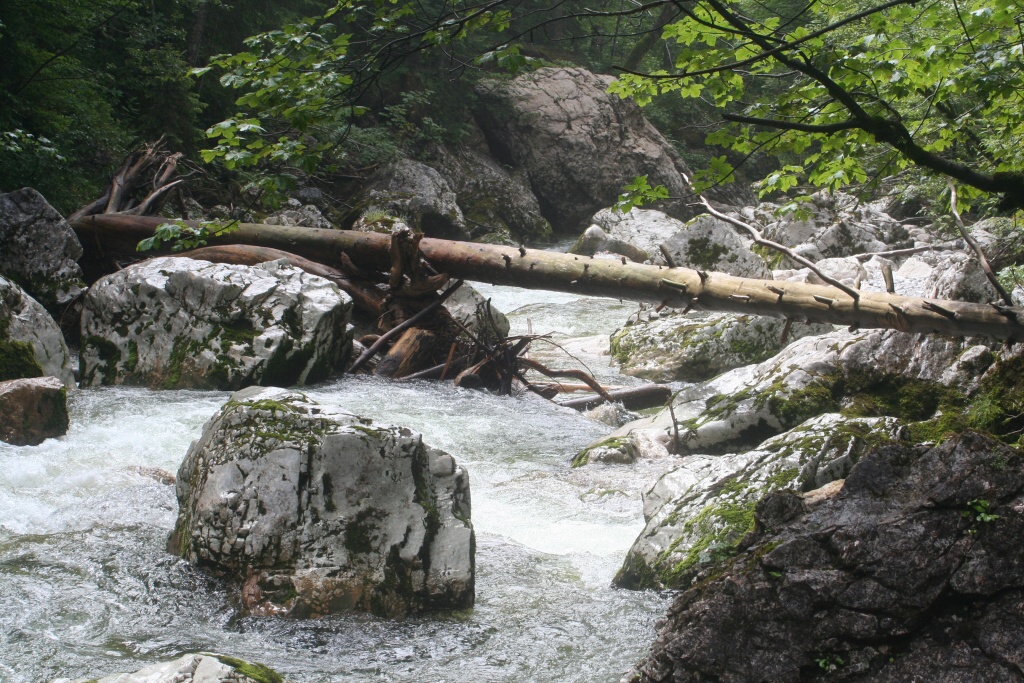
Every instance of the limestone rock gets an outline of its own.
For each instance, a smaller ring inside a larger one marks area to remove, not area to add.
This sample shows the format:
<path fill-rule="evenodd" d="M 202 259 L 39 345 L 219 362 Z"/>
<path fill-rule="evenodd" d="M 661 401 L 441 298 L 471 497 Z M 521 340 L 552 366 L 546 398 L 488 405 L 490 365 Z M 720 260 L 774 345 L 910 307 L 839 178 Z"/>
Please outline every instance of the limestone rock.
<path fill-rule="evenodd" d="M 235 389 L 253 384 L 276 385 L 305 384 L 324 379 L 342 366 L 351 346 L 346 328 L 352 300 L 332 283 L 277 261 L 251 267 L 213 263 L 185 258 L 154 258 L 98 280 L 87 293 L 82 320 L 81 385 L 124 384 L 166 388 Z"/>
<path fill-rule="evenodd" d="M 507 81 L 485 81 L 476 86 L 479 103 L 475 116 L 493 155 L 501 162 L 524 171 L 546 217 L 557 232 L 579 232 L 597 210 L 613 205 L 625 187 L 637 176 L 646 175 L 651 185 L 665 185 L 672 197 L 683 197 L 689 193 L 680 173 L 689 170 L 668 141 L 645 119 L 636 104 L 606 92 L 612 78 L 596 75 L 582 68 L 545 67 Z M 691 218 L 695 210 L 679 199 L 665 207 L 672 216 Z"/>
<path fill-rule="evenodd" d="M 844 478 L 868 447 L 900 437 L 901 427 L 895 418 L 849 418 L 833 413 L 812 418 L 788 432 L 772 438 L 747 453 L 718 456 L 694 455 L 686 457 L 682 465 L 664 474 L 644 496 L 645 529 L 635 541 L 615 579 L 616 585 L 629 588 L 684 588 L 701 567 L 733 552 L 736 545 L 753 527 L 755 505 L 767 493 L 784 488 L 807 492 Z"/>
<path fill-rule="evenodd" d="M 535 245 L 550 242 L 552 235 L 551 225 L 544 216 L 523 172 L 510 170 L 487 155 L 467 146 L 461 146 L 453 150 L 440 150 L 436 166 L 455 193 L 472 239 L 488 242 Z"/>
<path fill-rule="evenodd" d="M 456 195 L 443 176 L 434 169 L 421 162 L 408 159 L 400 159 L 389 164 L 375 174 L 369 183 L 360 201 L 364 209 L 364 218 L 367 213 L 384 212 L 398 217 L 430 237 L 464 240 L 470 238 L 463 214 L 456 200 Z"/>
<path fill-rule="evenodd" d="M 47 376 L 58 377 L 66 386 L 73 386 L 74 380 L 69 352 L 60 329 L 44 308 L 15 284 L 0 275 L 0 380 Z"/>
<path fill-rule="evenodd" d="M 77 262 L 84 251 L 75 234 L 61 215 L 34 189 L 24 188 L 19 190 L 0 195 L 0 273 L 19 285 L 54 315 L 58 316 L 84 292 L 83 273 Z"/>
<path fill-rule="evenodd" d="M 725 222 L 708 215 L 702 215 L 686 224 L 685 228 L 664 242 L 664 246 L 672 260 L 671 265 L 716 272 L 722 272 L 737 276 L 762 279 L 771 279 L 771 273 L 765 261 L 751 250 L 746 242 L 739 237 L 735 229 Z"/>
<path fill-rule="evenodd" d="M 48 438 L 63 436 L 67 431 L 69 424 L 66 387 L 59 379 L 52 377 L 38 377 L 0 381 L 0 440 L 17 446 L 38 445 Z"/>
<path fill-rule="evenodd" d="M 188 560 L 216 570 L 241 585 L 241 600 L 248 611 L 305 617 L 352 609 L 387 615 L 399 615 L 435 609 L 459 609 L 472 606 L 474 599 L 474 536 L 471 524 L 468 474 L 449 455 L 424 444 L 421 435 L 404 428 L 376 424 L 334 407 L 316 404 L 303 395 L 281 389 L 252 387 L 237 393 L 205 427 L 202 435 L 190 448 L 176 478 L 180 512 L 169 547 Z"/>
<path fill-rule="evenodd" d="M 725 453 L 752 446 L 772 435 L 781 433 L 816 415 L 842 410 L 847 414 L 861 416 L 890 415 L 913 423 L 933 421 L 940 410 L 962 412 L 973 396 L 988 385 L 987 401 L 1002 403 L 1009 390 L 995 388 L 999 374 L 1014 376 L 1019 361 L 1008 351 L 1000 361 L 995 350 L 978 353 L 972 341 L 938 336 L 909 334 L 893 330 L 841 331 L 798 339 L 768 361 L 731 370 L 709 381 L 680 390 L 673 404 L 674 424 L 669 410 L 623 426 L 606 439 L 624 439 L 633 431 L 648 432 L 669 449 L 682 453 Z M 991 365 L 983 376 L 978 372 L 987 363 Z M 972 361 L 963 363 L 968 351 Z"/>
<path fill-rule="evenodd" d="M 55 679 L 50 683 L 284 683 L 284 678 L 276 672 L 261 664 L 251 663 L 223 655 L 204 653 L 182 655 L 179 659 L 146 667 L 136 672 L 115 674 L 99 678 L 68 679 L 64 678 Z"/>
<path fill-rule="evenodd" d="M 466 284 L 464 284 L 450 296 L 443 305 L 453 317 L 470 330 L 477 334 L 487 333 L 492 336 L 497 332 L 503 338 L 508 336 L 510 329 L 510 324 L 506 316 L 496 308 L 476 290 Z"/>
<path fill-rule="evenodd" d="M 846 194 L 822 191 L 813 195 L 810 203 L 802 207 L 810 216 L 796 219 L 792 214 L 780 218 L 769 215 L 774 206 L 766 203 L 758 207 L 758 214 L 766 223 L 764 231 L 765 237 L 790 247 L 801 247 L 796 250 L 814 261 L 824 258 L 843 257 L 863 253 L 913 246 L 908 232 L 900 223 L 871 205 L 860 204 L 856 198 Z"/>
<path fill-rule="evenodd" d="M 783 349 L 782 337 L 786 322 L 780 319 L 747 315 L 691 312 L 685 315 L 677 309 L 632 320 L 611 336 L 611 356 L 620 365 L 622 373 L 658 382 L 685 381 L 694 382 L 706 380 L 728 370 L 764 361 Z M 831 332 L 832 325 L 792 323 L 788 335 L 789 340 Z"/>
<path fill-rule="evenodd" d="M 324 216 L 319 208 L 312 204 L 303 204 L 294 198 L 287 202 L 286 207 L 267 217 L 262 221 L 266 224 L 286 226 L 294 226 L 324 229 L 332 229 L 336 227 Z"/>
<path fill-rule="evenodd" d="M 666 265 L 665 260 L 661 252 L 661 245 L 686 228 L 686 224 L 659 211 L 635 208 L 624 214 L 604 208 L 592 217 L 592 225 L 569 252 L 587 255 L 593 255 L 600 251 L 608 251 L 626 256 L 634 261 L 642 263 L 648 260 L 655 264 Z"/>
<path fill-rule="evenodd" d="M 755 509 L 756 531 L 744 542 L 745 552 L 711 569 L 674 600 L 650 653 L 631 680 L 638 683 L 728 680 L 733 682 L 846 680 L 861 683 L 924 681 L 943 683 L 1008 683 L 1024 681 L 1024 647 L 1019 616 L 1024 607 L 1024 486 L 1022 453 L 976 434 L 966 434 L 931 448 L 896 444 L 880 447 L 861 457 L 838 492 L 812 506 L 789 490 L 768 495 Z"/>

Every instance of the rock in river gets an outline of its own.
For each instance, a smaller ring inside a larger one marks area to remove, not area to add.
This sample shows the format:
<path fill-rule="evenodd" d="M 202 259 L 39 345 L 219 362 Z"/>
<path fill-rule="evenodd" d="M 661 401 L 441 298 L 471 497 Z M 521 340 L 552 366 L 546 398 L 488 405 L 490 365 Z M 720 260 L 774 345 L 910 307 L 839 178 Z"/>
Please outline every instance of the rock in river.
<path fill-rule="evenodd" d="M 284 678 L 276 672 L 261 664 L 251 663 L 223 655 L 207 653 L 185 654 L 178 659 L 149 666 L 132 673 L 119 673 L 97 679 L 93 678 L 70 679 L 64 678 L 55 679 L 50 683 L 284 683 Z"/>
<path fill-rule="evenodd" d="M 205 427 L 202 436 L 191 446 L 178 473 L 177 490 L 180 512 L 169 548 L 189 560 L 224 574 L 241 586 L 241 602 L 250 613 L 281 613 L 303 618 L 344 610 L 361 610 L 391 616 L 430 610 L 467 608 L 474 604 L 474 535 L 470 519 L 469 475 L 449 455 L 424 444 L 421 435 L 404 428 L 375 424 L 340 409 L 311 402 L 305 395 L 280 389 L 252 387 L 237 393 Z"/>
<path fill-rule="evenodd" d="M 933 447 L 896 444 L 879 447 L 859 460 L 838 492 L 808 500 L 789 490 L 770 494 L 755 507 L 756 530 L 744 543 L 747 550 L 710 570 L 674 600 L 651 651 L 631 680 L 643 683 L 717 681 L 760 683 L 764 681 L 853 681 L 859 683 L 926 681 L 933 683 L 1008 683 L 1024 681 L 1024 544 L 1024 455 L 982 435 L 968 433 Z"/>
<path fill-rule="evenodd" d="M 82 316 L 81 386 L 124 384 L 166 388 L 235 389 L 254 384 L 287 386 L 315 382 L 340 369 L 352 346 L 347 329 L 352 300 L 331 282 L 276 261 L 252 266 L 217 264 L 185 258 L 156 258 L 104 277 L 89 288 Z"/>

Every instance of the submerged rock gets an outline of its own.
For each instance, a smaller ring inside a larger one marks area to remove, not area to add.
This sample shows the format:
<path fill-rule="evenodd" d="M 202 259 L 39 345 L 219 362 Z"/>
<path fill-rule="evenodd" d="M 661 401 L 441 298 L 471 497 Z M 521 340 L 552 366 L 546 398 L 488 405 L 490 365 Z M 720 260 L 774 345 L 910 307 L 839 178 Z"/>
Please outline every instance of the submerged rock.
<path fill-rule="evenodd" d="M 67 431 L 69 424 L 66 387 L 59 379 L 52 377 L 38 377 L 0 381 L 0 440 L 17 446 L 38 445 L 48 438 L 63 436 Z"/>
<path fill-rule="evenodd" d="M 253 267 L 212 263 L 184 258 L 155 258 L 104 277 L 88 290 L 82 319 L 81 386 L 123 384 L 165 388 L 235 389 L 254 384 L 286 386 L 320 381 L 342 367 L 351 345 L 347 329 L 352 300 L 332 282 L 278 262 L 267 262 Z"/>
<path fill-rule="evenodd" d="M 60 329 L 45 309 L 17 285 L 0 276 L 0 380 L 47 376 L 58 377 L 66 386 L 74 386 L 74 379 L 69 352 Z"/>
<path fill-rule="evenodd" d="M 755 504 L 767 493 L 784 488 L 807 492 L 844 478 L 860 457 L 870 446 L 898 438 L 902 430 L 895 418 L 845 418 L 838 414 L 826 414 L 812 419 L 781 435 L 774 437 L 746 453 L 718 456 L 694 455 L 686 457 L 682 465 L 666 473 L 644 496 L 645 528 L 633 545 L 615 580 L 616 585 L 629 588 L 684 588 L 697 572 L 708 563 L 730 555 L 743 537 L 753 529 Z"/>
<path fill-rule="evenodd" d="M 0 195 L 0 273 L 19 285 L 54 315 L 58 316 L 84 292 L 83 273 L 77 261 L 83 255 L 83 249 L 72 229 L 56 209 L 49 205 L 43 196 L 34 189 L 25 188 Z"/>
<path fill-rule="evenodd" d="M 136 672 L 115 674 L 99 678 L 68 679 L 64 678 L 55 679 L 50 683 L 286 683 L 280 674 L 261 664 L 251 663 L 224 655 L 204 653 L 182 655 L 179 659 L 146 667 Z"/>
<path fill-rule="evenodd" d="M 178 473 L 177 489 L 180 511 L 169 549 L 190 561 L 214 569 L 241 585 L 241 602 L 248 612 L 308 617 L 344 610 L 362 610 L 390 616 L 430 610 L 468 608 L 474 603 L 474 535 L 471 523 L 468 475 L 451 456 L 424 444 L 421 435 L 404 428 L 376 424 L 334 407 L 318 405 L 301 394 L 280 389 L 252 388 L 238 392 L 204 428 L 201 438 L 192 444 Z"/>
<path fill-rule="evenodd" d="M 672 604 L 651 651 L 630 680 L 639 683 L 727 680 L 735 682 L 848 680 L 863 683 L 922 681 L 941 683 L 1007 683 L 1024 680 L 1024 644 L 1020 617 L 1024 608 L 1024 457 L 1020 452 L 976 434 L 966 434 L 931 448 L 896 444 L 876 448 L 857 462 L 839 491 L 809 501 L 790 491 L 772 493 L 755 507 L 756 531 L 744 542 L 745 552 L 708 570 Z"/>

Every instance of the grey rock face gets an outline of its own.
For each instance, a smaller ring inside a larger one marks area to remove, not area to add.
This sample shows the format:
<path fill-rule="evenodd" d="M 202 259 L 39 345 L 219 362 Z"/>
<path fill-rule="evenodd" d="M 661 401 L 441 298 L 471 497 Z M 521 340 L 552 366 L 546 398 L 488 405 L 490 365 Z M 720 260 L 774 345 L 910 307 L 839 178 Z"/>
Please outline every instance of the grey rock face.
<path fill-rule="evenodd" d="M 74 380 L 69 353 L 60 329 L 44 308 L 15 284 L 0 276 L 0 380 L 45 376 L 57 376 L 66 386 L 73 386 Z"/>
<path fill-rule="evenodd" d="M 408 159 L 399 159 L 380 170 L 371 180 L 360 202 L 368 212 L 381 211 L 398 216 L 428 236 L 433 237 L 464 240 L 470 238 L 463 214 L 456 200 L 456 195 L 443 176 L 437 171 L 423 163 Z"/>
<path fill-rule="evenodd" d="M 775 206 L 764 203 L 756 211 L 765 224 L 764 236 L 789 247 L 794 247 L 813 261 L 823 258 L 842 257 L 863 253 L 912 246 L 909 233 L 894 219 L 871 205 L 861 205 L 854 197 L 841 193 L 829 193 L 822 191 L 813 195 L 811 203 L 804 207 L 811 215 L 806 218 L 798 219 L 792 216 L 776 218 L 770 214 Z"/>
<path fill-rule="evenodd" d="M 664 185 L 673 197 L 683 197 L 689 192 L 680 174 L 689 170 L 670 144 L 643 116 L 636 104 L 606 92 L 611 78 L 593 74 L 585 69 L 546 67 L 508 81 L 485 81 L 476 88 L 480 103 L 475 115 L 493 154 L 502 162 L 524 170 L 546 216 L 557 232 L 575 232 L 585 228 L 593 213 L 615 203 L 623 188 L 637 176 L 646 175 L 651 185 Z M 681 200 L 664 208 L 672 215 L 689 219 L 695 212 Z"/>
<path fill-rule="evenodd" d="M 17 283 L 54 315 L 58 315 L 84 291 L 82 271 L 77 262 L 83 253 L 82 247 L 73 231 L 61 215 L 36 191 L 29 187 L 0 195 L 0 273 Z"/>
<path fill-rule="evenodd" d="M 551 241 L 552 228 L 541 212 L 537 199 L 531 191 L 524 173 L 511 171 L 490 157 L 468 147 L 460 147 L 452 151 L 440 150 L 437 167 L 455 193 L 466 222 L 466 227 L 474 239 L 489 242 L 523 244 L 542 244 Z"/>
<path fill-rule="evenodd" d="M 279 389 L 254 387 L 238 392 L 205 427 L 202 437 L 192 444 L 178 473 L 177 486 L 180 514 L 169 547 L 190 561 L 218 570 L 241 584 L 241 602 L 250 612 L 313 616 L 343 610 L 362 610 L 384 615 L 399 615 L 433 609 L 459 609 L 472 606 L 474 598 L 474 536 L 471 524 L 468 474 L 449 455 L 425 445 L 420 435 L 403 428 L 375 424 L 334 407 L 318 405 L 300 394 Z"/>
<path fill-rule="evenodd" d="M 771 494 L 755 508 L 756 532 L 742 544 L 748 549 L 675 598 L 650 654 L 640 665 L 633 681 L 686 683 L 719 679 L 737 682 L 846 680 L 861 683 L 924 681 L 944 683 L 1010 683 L 1024 680 L 1024 642 L 1019 615 L 1024 608 L 1024 496 L 1024 455 L 979 435 L 967 434 L 929 449 L 904 445 L 883 446 L 864 456 L 853 468 L 839 492 L 812 505 L 791 491 Z"/>
<path fill-rule="evenodd" d="M 506 316 L 500 311 L 493 307 L 479 292 L 468 285 L 464 284 L 447 299 L 444 306 L 453 317 L 474 333 L 493 335 L 497 332 L 502 337 L 508 336 L 510 329 L 510 324 Z"/>
<path fill-rule="evenodd" d="M 38 377 L 0 381 L 0 440 L 15 445 L 38 445 L 48 438 L 62 436 L 67 432 L 69 421 L 66 402 L 66 388 L 59 379 L 52 377 Z"/>
<path fill-rule="evenodd" d="M 332 229 L 336 227 L 324 216 L 319 208 L 312 204 L 304 205 L 297 200 L 289 200 L 287 207 L 265 218 L 263 222 L 266 224 L 286 226 L 294 226 L 324 229 Z"/>
<path fill-rule="evenodd" d="M 632 260 L 642 263 L 648 260 L 655 264 L 666 265 L 661 250 L 661 245 L 678 233 L 685 230 L 686 224 L 659 211 L 635 208 L 624 214 L 604 208 L 592 217 L 592 225 L 569 252 L 590 255 L 602 251 L 608 251 L 626 256 Z"/>
<path fill-rule="evenodd" d="M 63 678 L 55 679 L 50 683 L 285 683 L 280 675 L 263 665 L 246 662 L 223 655 L 202 653 L 184 655 L 176 660 L 146 667 L 136 672 L 116 674 L 97 679 L 93 678 L 71 679 Z"/>
<path fill-rule="evenodd" d="M 711 216 L 705 215 L 698 217 L 686 224 L 685 229 L 665 241 L 664 245 L 672 260 L 672 265 L 709 271 L 726 273 L 737 276 L 764 279 L 771 279 L 771 273 L 765 261 L 751 250 L 730 225 Z"/>
<path fill-rule="evenodd" d="M 346 330 L 352 300 L 329 281 L 275 261 L 252 267 L 220 264 L 183 258 L 157 258 L 135 265 L 97 281 L 86 295 L 82 320 L 81 385 L 125 384 L 167 388 L 235 389 L 253 384 L 280 385 L 304 384 L 323 379 L 342 366 L 352 344 Z"/>
<path fill-rule="evenodd" d="M 719 456 L 695 455 L 686 457 L 682 465 L 663 475 L 644 497 L 645 528 L 633 545 L 615 581 L 616 585 L 631 588 L 684 588 L 700 569 L 722 556 L 727 556 L 738 542 L 753 529 L 755 504 L 769 492 L 782 489 L 810 491 L 844 478 L 870 445 L 899 438 L 901 427 L 895 418 L 849 418 L 833 413 L 816 417 L 783 434 L 770 439 L 747 453 Z"/>
<path fill-rule="evenodd" d="M 622 373 L 659 382 L 682 381 L 703 381 L 734 368 L 765 361 L 783 349 L 782 334 L 787 322 L 780 319 L 722 313 L 683 313 L 677 309 L 632 320 L 611 336 L 611 357 L 620 364 Z M 832 332 L 832 325 L 793 323 L 787 337 L 791 340 Z"/>

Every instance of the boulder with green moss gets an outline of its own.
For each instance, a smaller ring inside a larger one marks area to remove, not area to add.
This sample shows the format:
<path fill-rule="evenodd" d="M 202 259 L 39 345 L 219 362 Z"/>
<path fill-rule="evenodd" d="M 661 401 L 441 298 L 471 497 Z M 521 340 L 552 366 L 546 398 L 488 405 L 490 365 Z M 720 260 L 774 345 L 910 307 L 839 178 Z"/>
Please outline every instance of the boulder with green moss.
<path fill-rule="evenodd" d="M 74 380 L 69 352 L 60 329 L 45 308 L 14 283 L 0 276 L 0 381 L 14 379 L 47 376 L 58 377 L 66 386 L 73 386 Z"/>
<path fill-rule="evenodd" d="M 869 446 L 900 438 L 903 430 L 896 418 L 848 418 L 832 413 L 813 418 L 745 453 L 719 456 L 687 455 L 682 465 L 666 473 L 644 496 L 645 528 L 633 545 L 615 579 L 616 585 L 631 588 L 684 588 L 703 567 L 732 553 L 745 535 L 753 530 L 754 510 L 758 501 L 769 492 L 782 489 L 809 492 L 845 477 Z"/>
<path fill-rule="evenodd" d="M 409 159 L 398 159 L 378 170 L 370 180 L 357 202 L 367 213 L 385 213 L 399 217 L 415 229 L 430 237 L 461 240 L 469 239 L 469 234 L 463 213 L 456 200 L 456 195 L 444 177 L 434 169 L 421 162 Z"/>
<path fill-rule="evenodd" d="M 404 428 L 376 424 L 335 407 L 315 403 L 303 395 L 281 389 L 252 387 L 237 393 L 206 425 L 202 435 L 190 448 L 176 478 L 180 512 L 169 544 L 172 552 L 227 577 L 239 591 L 241 603 L 249 613 L 307 617 L 352 609 L 393 617 L 428 610 L 468 608 L 474 603 L 474 534 L 470 519 L 469 477 L 450 455 L 425 445 L 421 435 Z"/>
<path fill-rule="evenodd" d="M 765 260 L 750 248 L 752 242 L 740 236 L 735 228 L 726 222 L 706 214 L 697 217 L 685 224 L 684 228 L 665 241 L 663 245 L 670 265 L 707 271 L 728 273 L 736 276 L 761 279 L 771 279 L 771 272 Z"/>
<path fill-rule="evenodd" d="M 82 320 L 81 379 L 82 386 L 120 384 L 167 388 L 236 389 L 254 384 L 286 386 L 316 382 L 341 370 L 352 346 L 347 328 L 352 300 L 331 282 L 277 261 L 251 266 L 219 264 L 184 258 L 156 258 L 127 268 L 98 280 L 87 293 Z"/>
<path fill-rule="evenodd" d="M 155 664 L 131 673 L 118 673 L 96 678 L 85 678 L 73 679 L 63 678 L 55 679 L 50 683 L 285 683 L 284 677 L 263 664 L 247 662 L 230 656 L 206 653 L 185 654 L 176 660 Z"/>
<path fill-rule="evenodd" d="M 728 370 L 764 361 L 778 353 L 783 347 L 783 335 L 787 321 L 772 318 L 724 313 L 683 312 L 672 309 L 657 313 L 640 314 L 612 335 L 610 349 L 613 360 L 620 363 L 622 373 L 659 382 L 683 381 L 696 382 L 706 380 Z M 832 325 L 794 323 L 789 326 L 788 339 L 792 340 L 833 331 Z"/>

